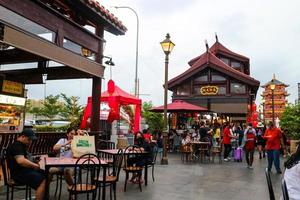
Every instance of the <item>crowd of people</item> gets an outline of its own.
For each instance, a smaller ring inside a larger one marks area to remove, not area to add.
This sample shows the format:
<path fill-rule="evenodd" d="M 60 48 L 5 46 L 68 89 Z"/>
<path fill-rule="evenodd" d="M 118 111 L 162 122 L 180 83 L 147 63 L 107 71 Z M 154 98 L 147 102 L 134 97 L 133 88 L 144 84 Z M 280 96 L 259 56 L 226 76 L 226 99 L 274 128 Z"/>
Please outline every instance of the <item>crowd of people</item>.
<path fill-rule="evenodd" d="M 219 124 L 208 125 L 204 121 L 194 125 L 193 130 L 187 130 L 180 134 L 175 130 L 170 130 L 168 147 L 169 151 L 178 152 L 181 146 L 187 145 L 193 141 L 209 142 L 213 146 L 217 146 L 224 145 L 224 161 L 228 162 L 232 159 L 233 151 L 240 149 L 244 150 L 247 166 L 250 170 L 252 167 L 256 146 L 258 150 L 258 158 L 263 159 L 267 155 L 268 169 L 270 172 L 274 163 L 277 174 L 282 174 L 280 166 L 280 151 L 282 150 L 285 156 L 287 152 L 285 148 L 288 144 L 285 136 L 286 130 L 282 131 L 271 122 L 269 122 L 266 128 L 254 128 L 250 122 L 247 127 L 239 126 L 226 122 L 223 127 Z M 46 176 L 43 170 L 41 170 L 39 164 L 33 161 L 27 151 L 29 145 L 36 137 L 34 132 L 30 129 L 24 129 L 18 136 L 16 141 L 8 147 L 7 152 L 12 178 L 21 184 L 25 184 L 36 190 L 36 199 L 43 199 L 46 185 Z M 162 135 L 160 131 L 155 131 L 151 134 L 148 129 L 135 134 L 134 144 L 146 151 L 152 151 L 155 147 L 161 160 L 162 159 L 163 143 Z M 73 157 L 71 149 L 71 143 L 74 135 L 84 135 L 88 133 L 74 128 L 68 128 L 65 138 L 61 138 L 53 147 L 53 151 L 58 154 L 62 153 L 63 148 L 64 157 Z M 300 148 L 285 164 L 286 170 L 285 175 L 288 187 L 290 188 L 292 184 L 298 182 L 292 179 L 294 173 L 298 173 L 300 168 L 299 162 Z M 49 174 L 59 172 L 63 173 L 67 184 L 72 186 L 73 182 L 73 171 L 69 168 L 52 168 Z M 147 154 L 139 160 L 127 160 L 129 165 L 145 166 L 145 162 L 150 164 L 153 159 L 153 154 Z M 132 176 L 131 182 L 136 182 L 136 176 Z"/>

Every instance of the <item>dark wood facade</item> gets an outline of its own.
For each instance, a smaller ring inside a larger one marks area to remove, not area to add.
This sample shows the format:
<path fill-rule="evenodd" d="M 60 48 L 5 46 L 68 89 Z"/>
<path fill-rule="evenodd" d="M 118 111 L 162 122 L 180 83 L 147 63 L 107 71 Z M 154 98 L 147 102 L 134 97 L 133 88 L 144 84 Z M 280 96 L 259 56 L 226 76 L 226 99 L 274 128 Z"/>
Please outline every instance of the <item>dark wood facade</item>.
<path fill-rule="evenodd" d="M 126 31 L 126 27 L 106 9 L 97 2 L 92 0 L 0 0 L 0 78 L 25 84 L 43 84 L 43 76 L 47 75 L 47 80 L 90 78 L 93 80 L 93 89 L 92 93 L 93 99 L 93 110 L 91 122 L 91 131 L 99 132 L 99 115 L 100 105 L 99 101 L 101 92 L 101 82 L 104 72 L 104 68 L 102 65 L 104 37 L 104 30 L 116 35 L 123 35 Z M 17 68 L 15 64 L 19 64 Z"/>
<path fill-rule="evenodd" d="M 235 53 L 227 49 L 221 43 L 217 42 L 203 54 L 193 59 L 189 62 L 190 68 L 183 73 L 169 81 L 169 88 L 173 93 L 172 100 L 183 100 L 193 104 L 208 108 L 208 110 L 229 116 L 236 117 L 240 119 L 246 117 L 248 110 L 248 106 L 255 98 L 260 83 L 249 76 L 250 72 L 250 68 L 249 59 L 246 57 Z"/>

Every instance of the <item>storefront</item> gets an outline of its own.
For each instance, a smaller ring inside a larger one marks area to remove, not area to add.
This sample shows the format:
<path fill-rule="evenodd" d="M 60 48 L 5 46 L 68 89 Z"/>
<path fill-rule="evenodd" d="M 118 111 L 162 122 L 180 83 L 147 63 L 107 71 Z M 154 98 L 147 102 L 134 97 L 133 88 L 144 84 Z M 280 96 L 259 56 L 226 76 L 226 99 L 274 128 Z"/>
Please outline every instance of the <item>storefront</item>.
<path fill-rule="evenodd" d="M 173 92 L 172 99 L 175 100 L 182 100 L 198 106 L 202 106 L 215 113 L 218 113 L 218 119 L 242 122 L 246 121 L 247 116 L 251 116 L 251 110 L 249 109 L 255 100 L 257 91 L 259 87 L 260 82 L 250 76 L 250 60 L 246 57 L 233 52 L 226 48 L 217 40 L 211 48 L 207 48 L 206 52 L 188 62 L 190 68 L 168 82 L 168 89 Z"/>
<path fill-rule="evenodd" d="M 6 80 L 1 80 L 0 83 L 1 83 L 0 100 L 0 133 L 3 132 L 7 133 L 10 132 L 17 132 L 22 131 L 23 128 L 26 98 L 25 99 L 24 85 L 20 83 Z"/>

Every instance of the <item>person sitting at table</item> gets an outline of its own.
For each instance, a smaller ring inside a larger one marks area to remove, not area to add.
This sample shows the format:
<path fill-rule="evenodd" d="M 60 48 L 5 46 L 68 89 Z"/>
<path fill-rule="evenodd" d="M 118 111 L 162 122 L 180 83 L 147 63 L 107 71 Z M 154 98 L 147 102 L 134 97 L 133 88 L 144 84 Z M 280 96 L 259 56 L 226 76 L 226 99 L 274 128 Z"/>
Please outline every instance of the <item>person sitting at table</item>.
<path fill-rule="evenodd" d="M 7 150 L 8 164 L 12 178 L 15 181 L 20 184 L 28 185 L 30 187 L 36 190 L 36 200 L 42 200 L 44 197 L 46 182 L 46 177 L 43 170 L 40 169 L 40 165 L 31 161 L 28 156 L 29 154 L 27 150 L 32 141 L 36 139 L 35 133 L 30 129 L 24 129 L 18 136 L 16 141 L 9 146 Z"/>
<path fill-rule="evenodd" d="M 71 149 L 71 143 L 75 134 L 75 128 L 71 127 L 70 126 L 67 130 L 66 136 L 67 136 L 66 138 L 62 138 L 54 145 L 53 150 L 59 154 L 61 153 L 61 148 L 63 148 L 62 152 L 63 150 L 64 157 L 68 158 L 72 158 L 73 156 Z M 73 177 L 72 179 L 73 173 L 73 168 L 67 168 L 69 167 L 63 168 L 56 168 L 52 167 L 54 168 L 50 168 L 49 172 L 52 173 L 56 173 L 59 171 L 63 171 L 65 179 L 68 185 L 72 185 L 73 183 Z"/>
<path fill-rule="evenodd" d="M 146 165 L 151 164 L 153 159 L 153 150 L 151 146 L 148 138 L 144 138 L 143 134 L 140 132 L 138 132 L 135 136 L 135 142 L 136 146 L 140 147 L 140 148 L 142 152 L 146 151 L 151 153 L 140 155 L 138 155 L 134 157 L 130 158 L 127 159 L 127 165 L 130 166 L 137 166 L 142 167 Z M 138 176 L 138 174 L 133 174 L 132 178 L 131 178 L 130 182 L 137 183 L 139 183 Z M 141 183 L 144 181 L 140 180 Z"/>
<path fill-rule="evenodd" d="M 182 145 L 186 145 L 190 143 L 191 142 L 191 138 L 190 134 L 188 130 L 185 130 L 182 136 L 182 140 L 181 143 Z"/>
<path fill-rule="evenodd" d="M 287 188 L 289 197 L 290 200 L 299 200 L 300 198 L 300 154 L 300 145 L 298 145 L 296 152 L 293 154 L 291 156 L 284 164 L 284 165 L 286 169 L 284 173 L 284 179 L 286 183 Z"/>

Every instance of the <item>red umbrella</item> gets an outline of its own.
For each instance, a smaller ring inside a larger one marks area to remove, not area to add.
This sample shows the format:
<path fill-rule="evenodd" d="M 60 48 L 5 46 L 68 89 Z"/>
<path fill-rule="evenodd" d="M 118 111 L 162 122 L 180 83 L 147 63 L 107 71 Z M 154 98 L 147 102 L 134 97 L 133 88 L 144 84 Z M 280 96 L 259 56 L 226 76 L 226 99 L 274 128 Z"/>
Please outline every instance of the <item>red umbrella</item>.
<path fill-rule="evenodd" d="M 197 111 L 208 111 L 207 108 L 202 107 L 191 104 L 181 100 L 176 100 L 173 102 L 168 104 L 167 107 L 167 111 L 170 112 L 180 112 Z M 164 110 L 164 106 L 160 106 L 158 107 L 153 108 L 149 111 L 156 112 L 163 112 Z"/>

